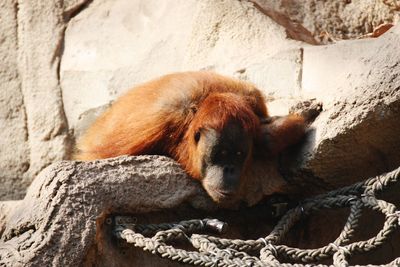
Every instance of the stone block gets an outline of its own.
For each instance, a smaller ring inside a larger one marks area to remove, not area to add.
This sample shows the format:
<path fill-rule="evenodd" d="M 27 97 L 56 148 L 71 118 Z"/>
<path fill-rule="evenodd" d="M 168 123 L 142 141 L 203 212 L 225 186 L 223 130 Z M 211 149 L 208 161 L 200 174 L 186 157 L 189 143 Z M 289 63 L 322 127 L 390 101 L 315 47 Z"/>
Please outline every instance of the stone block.
<path fill-rule="evenodd" d="M 17 1 L 2 1 L 0 4 L 0 15 L 1 19 L 0 28 L 0 59 L 1 63 L 0 70 L 0 149 L 0 199 L 4 199 L 23 198 L 27 184 L 23 183 L 22 178 L 26 173 L 30 166 L 27 121 L 27 117 L 24 102 L 24 97 L 21 86 L 21 79 L 18 67 L 18 62 Z"/>
<path fill-rule="evenodd" d="M 380 38 L 366 41 L 350 41 L 345 44 L 338 44 L 323 48 L 304 49 L 303 90 L 314 89 L 311 94 L 323 101 L 324 110 L 313 124 L 314 130 L 309 132 L 309 136 L 301 148 L 300 153 L 294 156 L 297 160 L 294 168 L 299 176 L 306 174 L 310 179 L 304 184 L 309 184 L 321 182 L 326 188 L 341 186 L 358 180 L 363 177 L 372 176 L 395 168 L 400 165 L 400 123 L 400 51 L 399 47 L 400 39 L 400 25 L 398 25 Z M 326 67 L 330 61 L 330 68 Z"/>
<path fill-rule="evenodd" d="M 301 92 L 302 58 L 302 49 L 298 49 L 288 50 L 280 52 L 259 63 L 251 65 L 248 67 L 242 70 L 238 77 L 252 82 L 262 91 L 268 100 L 273 100 L 283 98 L 289 99 L 290 98 L 299 97 Z"/>

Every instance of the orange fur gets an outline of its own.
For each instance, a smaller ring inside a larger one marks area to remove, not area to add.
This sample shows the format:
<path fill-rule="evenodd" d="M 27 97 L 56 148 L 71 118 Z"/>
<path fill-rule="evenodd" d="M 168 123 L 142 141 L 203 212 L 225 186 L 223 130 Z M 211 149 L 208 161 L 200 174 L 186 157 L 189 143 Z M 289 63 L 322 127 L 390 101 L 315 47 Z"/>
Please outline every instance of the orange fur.
<path fill-rule="evenodd" d="M 268 152 L 273 155 L 275 155 L 282 151 L 289 146 L 298 143 L 304 135 L 306 130 L 306 123 L 305 118 L 296 114 L 292 114 L 287 116 L 278 118 L 268 125 L 267 126 L 264 134 L 265 134 L 267 139 L 271 140 L 268 144 Z"/>
<path fill-rule="evenodd" d="M 121 155 L 157 154 L 170 156 L 176 159 L 177 154 L 182 154 L 175 150 L 179 142 L 183 137 L 204 99 L 209 95 L 215 93 L 231 93 L 240 96 L 259 118 L 267 116 L 267 111 L 262 95 L 253 85 L 237 80 L 230 79 L 210 72 L 187 72 L 167 75 L 160 78 L 138 86 L 121 97 L 102 115 L 95 122 L 87 131 L 79 141 L 77 147 L 79 152 L 75 155 L 75 159 L 82 160 L 90 160 L 113 157 Z"/>
<path fill-rule="evenodd" d="M 200 128 L 212 128 L 221 131 L 231 119 L 242 125 L 245 131 L 256 137 L 259 130 L 259 120 L 247 102 L 244 102 L 241 96 L 231 93 L 212 93 L 204 101 L 197 112 L 197 116 L 192 121 L 187 130 L 183 141 L 177 149 L 176 153 L 177 159 L 194 178 L 201 179 L 200 171 L 197 167 L 201 164 L 197 164 L 201 159 L 199 158 L 202 153 L 195 153 L 196 146 L 192 137 Z"/>
<path fill-rule="evenodd" d="M 210 72 L 188 72 L 171 74 L 138 86 L 121 97 L 92 125 L 78 142 L 78 152 L 74 158 L 81 160 L 91 160 L 126 155 L 154 154 L 170 156 L 179 162 L 193 178 L 202 180 L 201 165 L 203 152 L 196 145 L 194 138 L 196 132 L 204 128 L 211 128 L 219 132 L 226 128 L 231 123 L 239 124 L 240 128 L 255 141 L 250 143 L 249 151 L 255 155 L 273 155 L 280 152 L 288 146 L 299 141 L 305 131 L 305 122 L 301 116 L 292 115 L 277 119 L 272 122 L 265 124 L 260 123 L 269 118 L 265 101 L 259 90 L 249 83 L 229 78 Z M 246 158 L 244 169 L 248 169 L 252 161 L 252 154 Z M 260 149 L 268 150 L 260 153 Z"/>

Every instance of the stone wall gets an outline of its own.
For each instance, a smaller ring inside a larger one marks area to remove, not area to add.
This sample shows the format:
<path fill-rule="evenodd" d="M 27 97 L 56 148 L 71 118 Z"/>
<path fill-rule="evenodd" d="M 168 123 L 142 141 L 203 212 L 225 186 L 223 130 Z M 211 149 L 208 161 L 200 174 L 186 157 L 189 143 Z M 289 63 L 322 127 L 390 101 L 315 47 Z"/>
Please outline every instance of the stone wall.
<path fill-rule="evenodd" d="M 0 78 L 1 94 L 0 121 L 2 128 L 0 135 L 0 185 L 0 199 L 16 199 L 24 196 L 26 188 L 38 172 L 54 161 L 60 160 L 67 157 L 71 148 L 68 125 L 64 113 L 61 88 L 59 81 L 59 69 L 64 40 L 64 32 L 72 11 L 78 9 L 84 1 L 53 1 L 49 2 L 39 1 L 19 1 L 7 0 L 1 2 L 0 13 L 1 20 L 0 57 L 2 58 L 0 70 Z"/>
<path fill-rule="evenodd" d="M 317 118 L 302 143 L 281 154 L 279 175 L 283 175 L 301 197 L 316 194 L 392 170 L 400 165 L 400 24 L 378 38 L 366 38 L 379 24 L 394 25 L 400 11 L 395 1 L 385 0 L 352 1 L 236 0 L 79 0 L 34 1 L 4 0 L 0 5 L 0 201 L 0 216 L 0 265 L 21 266 L 109 265 L 178 266 L 131 248 L 126 253 L 116 246 L 106 216 L 114 214 L 134 214 L 141 223 L 170 222 L 182 219 L 225 216 L 230 225 L 231 238 L 256 239 L 270 232 L 276 221 L 257 209 L 258 205 L 238 211 L 221 210 L 209 199 L 199 184 L 189 177 L 173 160 L 158 156 L 122 157 L 91 162 L 61 161 L 70 157 L 76 138 L 116 97 L 138 83 L 174 71 L 207 69 L 254 82 L 266 95 L 272 115 L 285 114 L 294 103 L 304 99 L 315 98 L 323 103 L 323 111 Z M 284 242 L 295 247 L 319 247 L 335 240 L 345 222 L 343 209 L 317 215 L 299 223 Z M 350 264 L 382 264 L 399 257 L 398 231 L 379 250 L 358 258 Z M 367 213 L 361 219 L 357 240 L 369 238 L 381 228 L 381 218 Z M 244 199 L 249 205 L 267 196 L 260 190 L 273 176 L 267 178 L 252 182 Z M 382 196 L 399 206 L 398 185 Z M 254 207 L 256 212 L 261 218 L 250 214 Z"/>
<path fill-rule="evenodd" d="M 312 33 L 317 40 L 323 42 L 330 42 L 342 40 L 358 38 L 371 32 L 384 23 L 398 23 L 400 6 L 398 1 L 394 0 L 334 0 L 330 1 L 310 0 L 305 0 L 301 1 L 295 0 L 252 0 L 265 9 L 269 9 L 280 13 L 301 24 Z"/>
<path fill-rule="evenodd" d="M 183 0 L 102 0 L 34 1 L 6 0 L 0 2 L 0 126 L 0 199 L 19 199 L 24 196 L 26 188 L 40 171 L 53 162 L 69 158 L 75 139 L 108 104 L 127 89 L 145 80 L 174 71 L 208 69 L 255 82 L 268 97 L 272 114 L 286 113 L 290 105 L 301 98 L 318 97 L 327 109 L 342 99 L 338 95 L 342 92 L 358 86 L 356 81 L 352 81 L 353 69 L 359 74 L 367 62 L 359 61 L 364 55 L 379 54 L 392 44 L 390 38 L 358 40 L 318 47 L 318 34 L 323 30 L 339 38 L 352 38 L 371 32 L 375 26 L 385 22 L 395 22 L 399 12 L 396 6 L 384 4 L 382 0 L 356 1 L 330 1 L 330 5 L 310 0 L 301 5 L 297 1 Z M 377 59 L 381 69 L 395 63 L 397 59 L 388 52 Z M 370 79 L 385 77 L 385 73 L 371 73 Z M 399 33 L 398 27 L 389 34 Z M 367 86 L 364 90 L 373 90 Z"/>

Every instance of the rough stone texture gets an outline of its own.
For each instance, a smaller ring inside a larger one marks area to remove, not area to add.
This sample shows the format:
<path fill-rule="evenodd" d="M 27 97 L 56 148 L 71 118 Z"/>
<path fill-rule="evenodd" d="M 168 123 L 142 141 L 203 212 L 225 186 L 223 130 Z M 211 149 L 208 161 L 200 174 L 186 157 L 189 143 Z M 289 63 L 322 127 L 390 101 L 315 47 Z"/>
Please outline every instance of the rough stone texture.
<path fill-rule="evenodd" d="M 400 24 L 380 38 L 372 41 L 367 40 L 350 42 L 304 50 L 303 77 L 303 91 L 310 90 L 312 95 L 322 100 L 326 111 L 321 114 L 314 123 L 315 129 L 312 136 L 302 148 L 299 155 L 294 156 L 301 161 L 294 163 L 297 174 L 304 173 L 310 178 L 307 182 L 318 181 L 328 188 L 347 184 L 366 176 L 371 176 L 394 168 L 400 165 L 400 123 L 400 63 Z M 326 68 L 327 63 L 330 67 Z"/>
<path fill-rule="evenodd" d="M 0 122 L 2 129 L 0 136 L 0 145 L 1 149 L 0 158 L 0 199 L 18 199 L 24 196 L 26 188 L 38 172 L 55 160 L 59 160 L 67 157 L 71 148 L 68 135 L 68 126 L 64 114 L 61 92 L 59 85 L 59 63 L 64 41 L 64 30 L 69 19 L 86 1 L 81 0 L 44 2 L 7 0 L 0 3 L 0 56 L 1 60 L 0 75 Z"/>
<path fill-rule="evenodd" d="M 172 222 L 183 219 L 213 217 L 229 221 L 229 230 L 226 237 L 233 238 L 255 239 L 267 235 L 276 221 L 264 215 L 267 210 L 242 211 L 238 212 L 223 210 L 209 211 L 215 208 L 197 182 L 191 180 L 175 162 L 165 157 L 153 156 L 141 156 L 137 157 L 123 157 L 88 163 L 65 161 L 49 166 L 33 181 L 24 200 L 9 202 L 1 202 L 0 207 L 0 230 L 0 265 L 13 266 L 182 266 L 176 263 L 165 260 L 133 248 L 129 249 L 118 247 L 112 235 L 112 228 L 105 222 L 108 215 L 125 214 L 134 214 L 140 223 Z M 300 222 L 298 227 L 286 239 L 284 243 L 293 246 L 317 247 L 328 243 L 338 236 L 345 212 L 330 211 L 328 216 L 313 216 L 312 219 Z M 365 258 L 355 262 L 381 263 L 386 262 L 399 255 L 400 247 L 395 236 L 379 250 Z M 381 218 L 370 213 L 360 221 L 361 226 L 368 223 L 368 227 L 362 227 L 355 237 L 364 239 L 376 233 L 381 228 Z M 398 187 L 390 194 L 398 201 Z"/>
<path fill-rule="evenodd" d="M 21 179 L 29 168 L 29 160 L 28 135 L 24 102 L 24 97 L 21 90 L 21 85 L 20 74 L 18 70 L 18 59 L 17 6 L 17 1 L 2 1 L 0 4 L 0 16 L 1 20 L 0 27 L 0 123 L 1 132 L 0 130 L 0 185 L 5 188 L 0 190 L 0 199 L 6 199 L 12 196 L 17 197 L 22 197 L 28 184 L 23 184 Z"/>
<path fill-rule="evenodd" d="M 268 102 L 268 108 L 271 115 L 284 115 L 288 114 L 289 107 L 293 105 L 302 98 L 302 67 L 303 48 L 297 48 L 283 51 L 276 54 L 259 63 L 251 65 L 235 73 L 235 77 L 240 79 L 247 80 L 253 83 L 262 90 Z"/>
<path fill-rule="evenodd" d="M 348 1 L 340 0 L 325 1 L 315 0 L 307 0 L 303 1 L 293 0 L 253 0 L 266 10 L 275 10 L 290 18 L 292 20 L 301 24 L 308 30 L 318 39 L 323 42 L 326 36 L 325 32 L 331 37 L 331 41 L 336 40 L 356 38 L 372 32 L 375 28 L 384 23 L 390 23 L 397 22 L 399 18 L 400 7 L 398 1 L 394 0 L 352 0 Z M 324 35 L 320 36 L 321 32 Z"/>
<path fill-rule="evenodd" d="M 292 98 L 300 95 L 301 89 L 302 54 L 302 49 L 293 49 L 278 53 L 270 57 L 263 62 L 251 65 L 243 70 L 239 78 L 251 81 L 253 83 L 259 88 L 265 89 L 267 99 Z"/>
<path fill-rule="evenodd" d="M 55 2 L 47 3 L 38 3 L 35 5 L 27 1 L 22 1 L 18 7 L 18 19 L 19 51 L 19 68 L 21 72 L 21 78 L 27 116 L 28 133 L 29 133 L 28 139 L 30 148 L 30 167 L 28 171 L 32 175 L 36 175 L 39 171 L 52 162 L 64 158 L 67 151 L 68 143 L 68 129 L 63 112 L 61 93 L 58 78 L 58 72 L 60 56 L 60 51 L 62 44 L 65 25 L 63 15 L 63 10 L 59 3 Z M 30 181 L 33 177 L 24 177 Z"/>
<path fill-rule="evenodd" d="M 184 171 L 174 162 L 168 158 L 153 156 L 142 156 L 140 157 L 124 157 L 98 162 L 81 163 L 64 161 L 47 168 L 35 179 L 30 187 L 24 200 L 16 202 L 15 206 L 5 219 L 0 224 L 0 264 L 15 266 L 80 266 L 94 243 L 96 232 L 96 221 L 102 213 L 113 212 L 137 212 L 141 213 L 174 207 L 190 199 L 193 203 L 193 196 L 196 195 L 198 206 L 206 202 L 205 194 L 193 179 L 188 179 Z M 9 206 L 2 204 L 2 211 Z"/>
<path fill-rule="evenodd" d="M 266 16 L 250 2 L 246 1 L 215 1 L 209 0 L 202 3 L 196 13 L 196 20 L 191 35 L 188 52 L 185 56 L 185 68 L 210 68 L 226 74 L 230 74 L 251 64 L 260 62 L 280 51 L 294 47 L 298 47 L 303 44 L 292 40 L 288 37 L 286 29 L 282 26 L 275 23 L 270 17 Z"/>
<path fill-rule="evenodd" d="M 250 0 L 254 5 L 257 8 L 263 13 L 272 19 L 277 23 L 282 26 L 286 29 L 286 34 L 292 39 L 302 41 L 314 45 L 319 44 L 310 32 L 300 24 L 281 12 L 277 11 L 277 8 L 269 8 L 269 6 L 260 1 L 254 0 Z M 273 0 L 272 2 L 274 5 L 275 3 Z"/>
<path fill-rule="evenodd" d="M 252 64 L 265 62 L 268 57 L 285 48 L 298 47 L 302 44 L 288 38 L 284 27 L 278 25 L 247 1 L 226 0 L 222 1 L 205 0 L 199 1 L 163 1 L 120 0 L 116 1 L 102 1 L 94 2 L 71 21 L 66 31 L 65 49 L 61 65 L 61 83 L 66 114 L 71 128 L 81 128 L 80 121 L 84 119 L 85 111 L 106 104 L 124 91 L 139 83 L 164 74 L 176 71 L 206 69 L 214 69 L 223 74 L 231 74 Z"/>

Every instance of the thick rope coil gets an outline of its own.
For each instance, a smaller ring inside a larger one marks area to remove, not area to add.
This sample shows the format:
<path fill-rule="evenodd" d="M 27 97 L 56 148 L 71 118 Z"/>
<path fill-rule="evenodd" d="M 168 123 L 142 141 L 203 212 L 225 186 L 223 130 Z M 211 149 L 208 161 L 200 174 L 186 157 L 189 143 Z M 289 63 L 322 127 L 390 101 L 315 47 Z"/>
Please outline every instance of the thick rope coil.
<path fill-rule="evenodd" d="M 320 261 L 329 258 L 333 259 L 333 267 L 349 267 L 348 259 L 356 254 L 365 253 L 376 249 L 386 242 L 396 229 L 400 228 L 400 212 L 395 205 L 376 197 L 377 194 L 400 180 L 400 168 L 391 172 L 303 201 L 301 205 L 290 210 L 283 216 L 268 236 L 255 240 L 226 239 L 197 233 L 209 230 L 223 232 L 226 227 L 224 223 L 214 219 L 192 220 L 172 224 L 144 225 L 135 224 L 133 229 L 120 224 L 116 225 L 115 233 L 118 238 L 161 257 L 188 264 L 203 266 L 227 266 L 231 267 L 252 266 L 269 266 L 298 267 L 313 266 L 328 267 L 328 265 L 316 264 Z M 322 209 L 341 208 L 350 206 L 350 213 L 341 233 L 334 242 L 323 247 L 315 249 L 301 249 L 279 244 L 288 232 L 302 216 Z M 363 208 L 368 208 L 385 215 L 385 220 L 381 230 L 373 237 L 367 240 L 350 243 L 351 239 L 358 224 Z M 185 240 L 191 243 L 197 251 L 188 251 L 167 245 L 169 241 Z M 388 264 L 378 266 L 400 266 L 400 256 Z M 248 252 L 254 253 L 259 252 L 259 257 L 251 256 Z M 295 263 L 281 263 L 286 261 Z"/>

